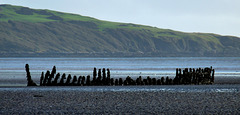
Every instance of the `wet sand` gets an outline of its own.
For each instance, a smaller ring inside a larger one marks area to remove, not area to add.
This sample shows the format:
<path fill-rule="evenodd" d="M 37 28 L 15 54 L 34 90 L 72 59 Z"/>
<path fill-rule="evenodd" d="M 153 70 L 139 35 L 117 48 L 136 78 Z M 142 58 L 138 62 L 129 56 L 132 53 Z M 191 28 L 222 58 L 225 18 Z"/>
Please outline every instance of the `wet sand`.
<path fill-rule="evenodd" d="M 38 87 L 34 90 L 0 90 L 0 114 L 240 114 L 240 95 L 239 91 L 237 92 L 183 92 L 153 91 L 136 91 L 132 92 L 124 91 L 120 91 L 116 92 L 112 91 L 93 91 L 55 90 L 54 91 L 48 90 L 36 90 Z"/>

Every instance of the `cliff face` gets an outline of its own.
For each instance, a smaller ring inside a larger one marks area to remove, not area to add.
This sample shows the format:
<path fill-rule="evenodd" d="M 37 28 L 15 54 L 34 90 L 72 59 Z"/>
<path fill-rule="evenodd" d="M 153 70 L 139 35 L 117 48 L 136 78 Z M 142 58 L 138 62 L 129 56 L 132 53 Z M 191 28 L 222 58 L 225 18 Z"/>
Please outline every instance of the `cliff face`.
<path fill-rule="evenodd" d="M 88 17 L 77 15 L 46 10 L 37 10 L 18 6 L 0 5 L 0 50 L 1 56 L 240 56 L 240 40 L 238 37 L 226 36 L 222 36 L 214 34 L 198 33 L 185 33 L 171 30 L 163 29 L 140 25 L 122 23 L 118 23 L 103 21 Z"/>

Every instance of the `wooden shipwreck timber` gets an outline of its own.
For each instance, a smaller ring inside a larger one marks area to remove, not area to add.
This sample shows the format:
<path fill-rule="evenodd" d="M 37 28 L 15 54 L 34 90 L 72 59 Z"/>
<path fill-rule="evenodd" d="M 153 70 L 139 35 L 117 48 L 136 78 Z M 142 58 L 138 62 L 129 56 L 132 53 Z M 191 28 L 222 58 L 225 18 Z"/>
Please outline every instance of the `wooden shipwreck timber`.
<path fill-rule="evenodd" d="M 72 77 L 70 73 L 67 77 L 65 73 L 64 72 L 61 76 L 60 73 L 56 73 L 56 67 L 54 66 L 51 72 L 49 71 L 45 72 L 47 73 L 42 72 L 40 79 L 40 86 L 119 86 L 140 85 L 204 85 L 213 84 L 214 82 L 214 74 L 215 70 L 211 68 L 213 67 L 200 68 L 194 69 L 196 68 L 186 68 L 182 70 L 182 69 L 177 68 L 176 71 L 176 75 L 173 79 L 168 77 L 162 77 L 159 79 L 148 76 L 144 79 L 143 80 L 142 76 L 137 77 L 139 78 L 133 79 L 129 76 L 128 75 L 125 79 L 121 78 L 116 79 L 112 78 L 111 77 L 110 73 L 110 69 L 98 69 L 98 73 L 96 68 L 93 69 L 93 78 L 90 77 L 90 75 L 86 76 L 81 76 L 77 77 L 76 75 L 73 76 Z M 25 67 L 26 68 L 27 78 L 28 83 L 27 86 L 37 86 L 37 84 L 32 80 L 29 69 L 29 65 L 27 63 Z"/>

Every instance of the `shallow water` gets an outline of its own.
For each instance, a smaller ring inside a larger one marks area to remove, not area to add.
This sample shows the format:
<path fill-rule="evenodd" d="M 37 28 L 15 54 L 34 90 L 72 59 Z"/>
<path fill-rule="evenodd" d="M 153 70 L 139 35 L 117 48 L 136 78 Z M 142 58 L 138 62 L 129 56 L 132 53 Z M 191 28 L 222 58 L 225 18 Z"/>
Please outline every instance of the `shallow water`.
<path fill-rule="evenodd" d="M 57 67 L 57 72 L 75 75 L 79 76 L 80 75 L 92 75 L 92 71 L 94 67 L 98 68 L 110 68 L 111 72 L 111 77 L 115 78 L 122 77 L 124 78 L 128 76 L 135 77 L 142 76 L 144 77 L 149 76 L 158 78 L 163 77 L 169 76 L 170 77 L 174 77 L 175 75 L 176 68 L 197 68 L 201 67 L 201 68 L 213 66 L 215 70 L 215 74 L 216 78 L 240 78 L 240 57 L 157 57 L 159 58 L 153 57 L 149 57 L 145 58 L 0 58 L 0 86 L 9 85 L 13 85 L 17 86 L 26 85 L 26 78 L 25 65 L 27 62 L 30 66 L 30 70 L 32 78 L 38 83 L 42 71 L 46 72 L 46 70 L 51 70 L 54 65 Z"/>

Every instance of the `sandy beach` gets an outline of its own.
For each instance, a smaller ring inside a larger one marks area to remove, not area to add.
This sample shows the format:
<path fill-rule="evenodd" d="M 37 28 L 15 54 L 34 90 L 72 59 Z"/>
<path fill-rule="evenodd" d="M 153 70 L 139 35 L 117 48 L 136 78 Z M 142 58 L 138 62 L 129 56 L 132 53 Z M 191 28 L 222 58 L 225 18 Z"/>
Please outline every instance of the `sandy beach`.
<path fill-rule="evenodd" d="M 74 90 L 45 90 L 38 87 L 31 87 L 30 89 L 25 88 L 24 90 L 19 90 L 13 87 L 2 87 L 0 94 L 0 114 L 240 114 L 240 95 L 239 91 L 235 92 L 180 92 L 158 91 L 88 91 L 80 90 L 82 91 Z M 89 88 L 96 88 L 94 87 L 85 87 L 86 89 Z"/>

